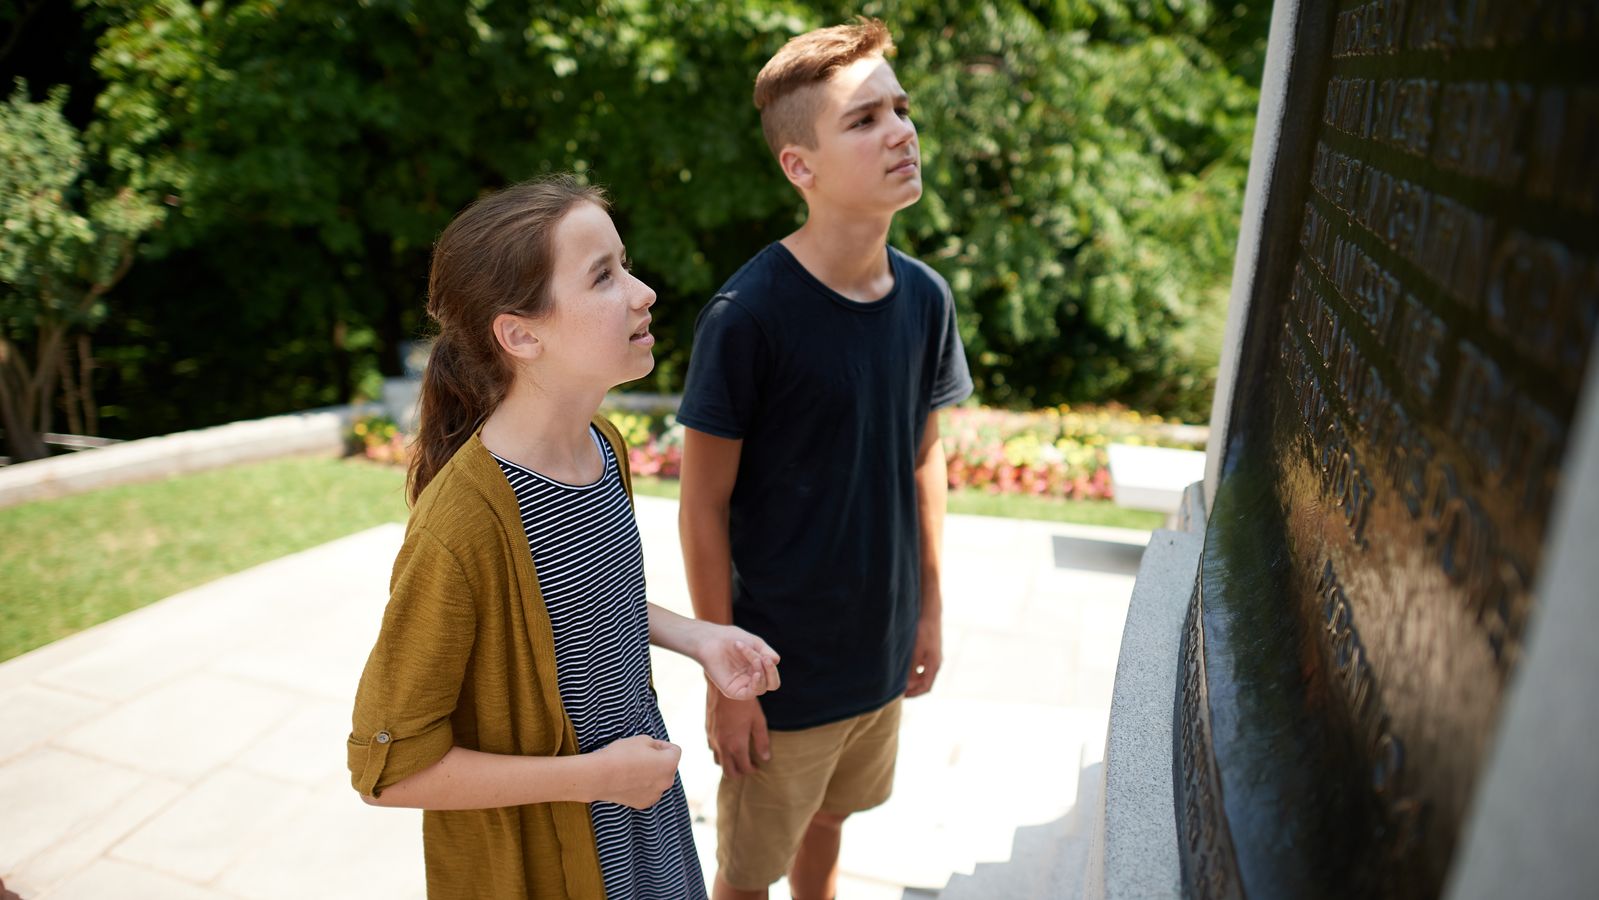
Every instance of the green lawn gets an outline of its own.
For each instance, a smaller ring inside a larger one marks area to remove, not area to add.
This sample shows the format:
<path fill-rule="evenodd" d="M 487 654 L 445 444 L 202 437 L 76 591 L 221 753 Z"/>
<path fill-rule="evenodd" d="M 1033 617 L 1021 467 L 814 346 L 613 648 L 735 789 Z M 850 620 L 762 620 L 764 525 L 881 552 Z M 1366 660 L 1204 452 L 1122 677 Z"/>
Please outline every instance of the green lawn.
<path fill-rule="evenodd" d="M 0 509 L 0 660 L 4 660 L 185 589 L 386 522 L 404 521 L 407 511 L 403 496 L 404 471 L 353 460 L 287 459 L 218 470 L 156 482 L 115 487 L 69 497 Z"/>
<path fill-rule="evenodd" d="M 950 513 L 1027 519 L 1150 530 L 1162 527 L 1165 517 L 1161 513 L 1124 509 L 1110 502 L 1066 500 L 1018 495 L 1002 495 L 973 490 L 957 490 L 950 493 L 948 508 Z M 680 493 L 678 480 L 639 476 L 634 479 L 635 490 L 642 495 L 676 499 Z"/>
<path fill-rule="evenodd" d="M 1044 498 L 1025 495 L 990 494 L 980 490 L 957 490 L 950 493 L 948 508 L 951 513 L 1040 520 L 1088 525 L 1109 526 L 1140 530 L 1151 530 L 1163 527 L 1165 518 L 1161 513 L 1122 508 L 1109 501 Z"/>
<path fill-rule="evenodd" d="M 9 658 L 183 590 L 382 523 L 405 521 L 404 470 L 355 460 L 291 459 L 241 466 L 0 509 L 0 661 Z M 1161 525 L 1159 514 L 1124 510 L 1105 502 L 1065 501 L 961 491 L 950 495 L 950 512 L 1150 529 Z M 640 495 L 676 498 L 678 481 L 641 477 L 634 482 Z"/>

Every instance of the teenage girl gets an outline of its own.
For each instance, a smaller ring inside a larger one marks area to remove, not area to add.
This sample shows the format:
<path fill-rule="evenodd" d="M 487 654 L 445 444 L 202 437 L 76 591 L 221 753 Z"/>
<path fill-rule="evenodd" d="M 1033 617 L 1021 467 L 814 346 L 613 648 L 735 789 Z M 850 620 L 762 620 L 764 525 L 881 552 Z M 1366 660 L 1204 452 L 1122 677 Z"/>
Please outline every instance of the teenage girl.
<path fill-rule="evenodd" d="M 427 310 L 440 329 L 421 387 L 420 426 L 408 479 L 412 513 L 392 574 L 390 599 L 356 696 L 347 754 L 355 788 L 374 805 L 422 808 L 429 898 L 695 898 L 706 896 L 677 767 L 681 749 L 669 742 L 651 681 L 648 645 L 653 642 L 701 662 L 710 681 L 731 698 L 749 698 L 778 687 L 777 656 L 761 639 L 739 629 L 683 618 L 646 601 L 642 554 L 632 509 L 627 454 L 618 432 L 595 411 L 609 389 L 652 370 L 651 289 L 633 276 L 602 192 L 562 175 L 498 191 L 466 207 L 434 246 Z"/>

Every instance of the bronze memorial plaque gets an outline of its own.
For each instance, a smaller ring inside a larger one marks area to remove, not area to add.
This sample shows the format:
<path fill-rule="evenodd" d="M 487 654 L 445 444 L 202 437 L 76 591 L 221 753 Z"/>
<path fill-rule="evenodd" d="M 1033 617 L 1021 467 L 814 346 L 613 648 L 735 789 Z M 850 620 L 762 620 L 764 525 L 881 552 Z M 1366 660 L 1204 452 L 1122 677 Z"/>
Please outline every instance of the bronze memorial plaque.
<path fill-rule="evenodd" d="M 1185 628 L 1174 731 L 1177 816 L 1186 893 L 1198 897 L 1408 897 L 1440 894 L 1522 645 L 1570 424 L 1599 313 L 1599 3 L 1594 0 L 1381 0 L 1340 3 L 1301 1 L 1282 146 L 1271 185 L 1221 482 L 1208 523 L 1201 574 Z"/>

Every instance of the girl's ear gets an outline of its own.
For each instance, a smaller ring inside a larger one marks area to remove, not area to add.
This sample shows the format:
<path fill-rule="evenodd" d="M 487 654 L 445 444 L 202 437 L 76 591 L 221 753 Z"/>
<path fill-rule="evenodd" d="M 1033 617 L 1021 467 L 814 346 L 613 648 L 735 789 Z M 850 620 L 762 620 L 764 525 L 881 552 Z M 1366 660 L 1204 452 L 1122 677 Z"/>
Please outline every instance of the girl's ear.
<path fill-rule="evenodd" d="M 815 176 L 802 152 L 796 145 L 791 144 L 784 147 L 779 156 L 779 163 L 787 179 L 797 188 L 804 190 L 810 188 L 814 182 Z"/>
<path fill-rule="evenodd" d="M 495 338 L 501 349 L 514 359 L 530 361 L 541 355 L 543 347 L 542 342 L 534 331 L 532 320 L 515 314 L 504 313 L 497 316 L 492 323 L 492 330 Z"/>

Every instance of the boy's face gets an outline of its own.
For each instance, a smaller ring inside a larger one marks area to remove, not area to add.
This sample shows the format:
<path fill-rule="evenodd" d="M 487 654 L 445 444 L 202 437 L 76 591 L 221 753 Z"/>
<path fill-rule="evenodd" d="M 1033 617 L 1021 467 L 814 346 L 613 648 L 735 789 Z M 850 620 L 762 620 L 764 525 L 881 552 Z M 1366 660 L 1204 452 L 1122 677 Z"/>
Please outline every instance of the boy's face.
<path fill-rule="evenodd" d="M 816 125 L 816 148 L 789 145 L 781 159 L 786 175 L 801 189 L 810 205 L 870 214 L 891 213 L 917 202 L 922 192 L 919 151 L 916 129 L 910 118 L 908 97 L 887 61 L 874 55 L 837 70 L 831 79 L 814 89 L 823 93 Z"/>

